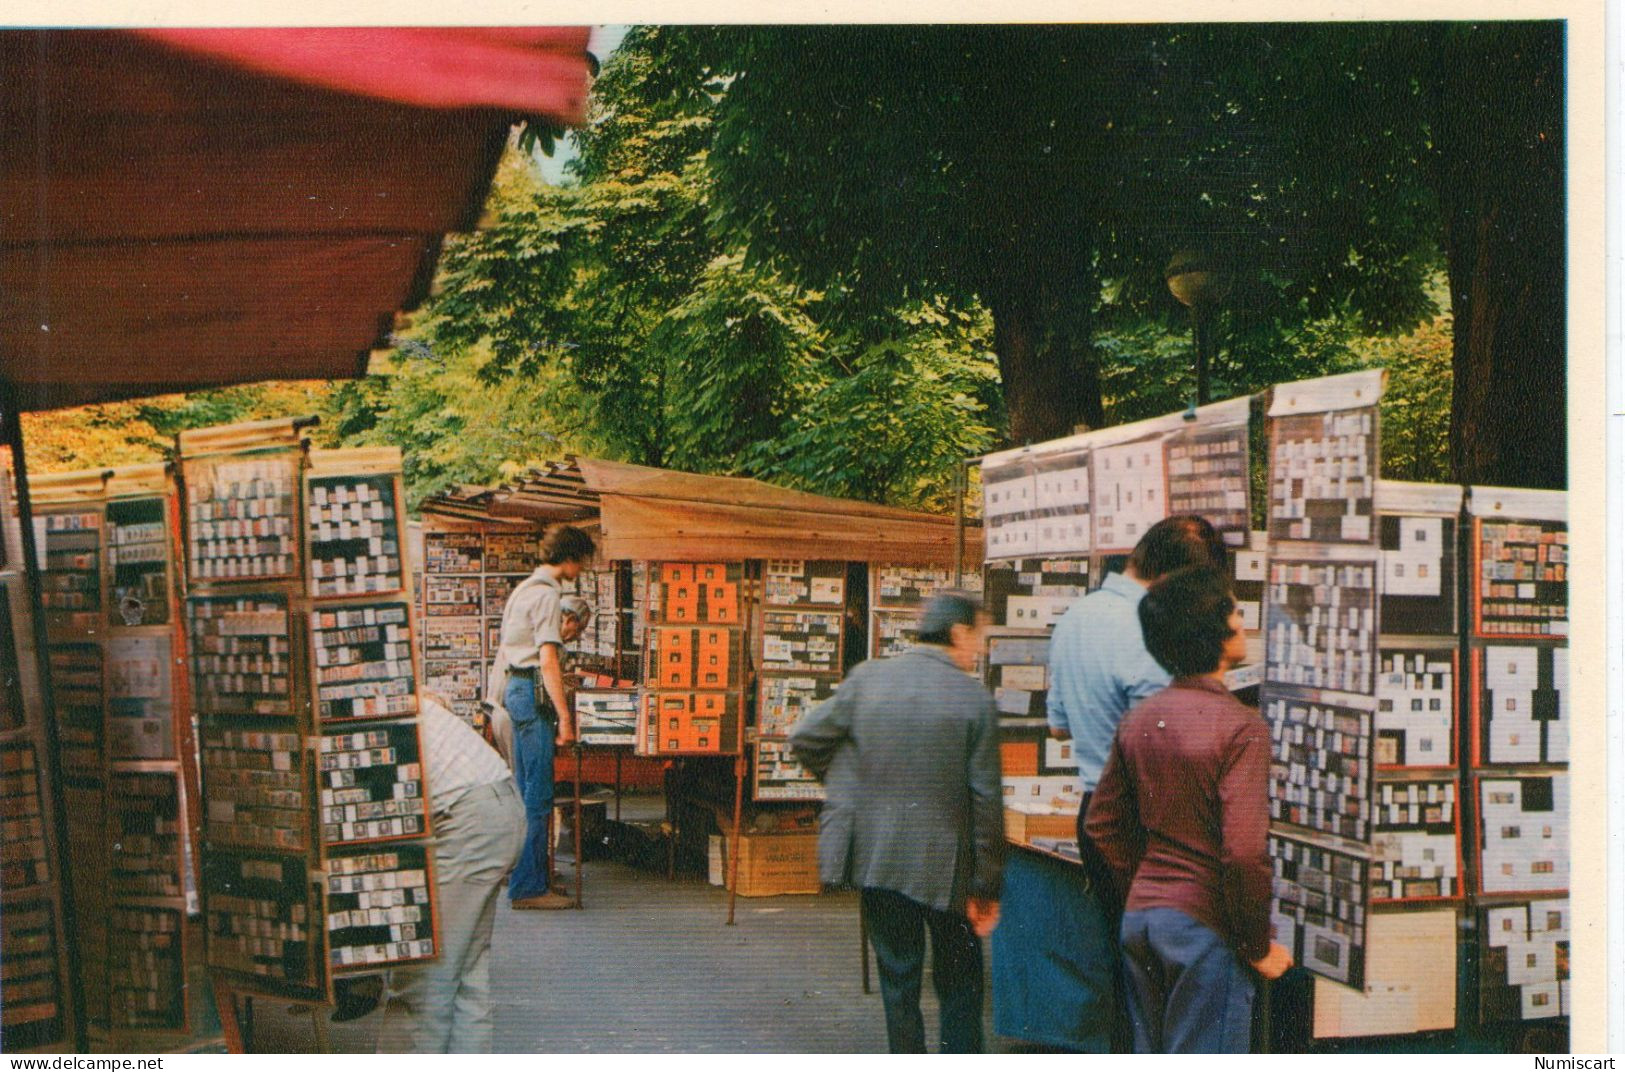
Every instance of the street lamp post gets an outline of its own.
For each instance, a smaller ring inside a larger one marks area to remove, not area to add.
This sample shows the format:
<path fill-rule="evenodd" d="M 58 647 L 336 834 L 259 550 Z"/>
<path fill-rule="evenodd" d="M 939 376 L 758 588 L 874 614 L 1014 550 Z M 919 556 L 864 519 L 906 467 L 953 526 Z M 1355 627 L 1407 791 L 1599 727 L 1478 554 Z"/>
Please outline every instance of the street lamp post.
<path fill-rule="evenodd" d="M 1197 379 L 1196 399 L 1198 406 L 1210 402 L 1209 370 L 1215 347 L 1213 314 L 1229 291 L 1229 281 L 1210 255 L 1194 250 L 1181 250 L 1171 258 L 1164 272 L 1166 282 L 1173 295 L 1191 310 Z"/>

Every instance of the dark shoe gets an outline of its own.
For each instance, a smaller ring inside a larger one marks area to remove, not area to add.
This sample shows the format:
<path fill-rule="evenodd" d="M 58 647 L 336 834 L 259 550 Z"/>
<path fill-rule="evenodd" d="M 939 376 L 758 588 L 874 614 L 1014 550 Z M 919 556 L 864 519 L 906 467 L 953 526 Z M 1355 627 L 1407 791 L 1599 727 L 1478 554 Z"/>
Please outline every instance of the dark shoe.
<path fill-rule="evenodd" d="M 510 903 L 514 910 L 552 910 L 569 909 L 574 907 L 574 899 L 556 891 L 550 891 L 542 895 L 515 900 Z"/>
<path fill-rule="evenodd" d="M 333 1023 L 345 1023 L 364 1017 L 376 1009 L 382 999 L 383 981 L 380 976 L 365 976 L 360 978 L 335 980 L 335 1008 L 330 1018 Z"/>

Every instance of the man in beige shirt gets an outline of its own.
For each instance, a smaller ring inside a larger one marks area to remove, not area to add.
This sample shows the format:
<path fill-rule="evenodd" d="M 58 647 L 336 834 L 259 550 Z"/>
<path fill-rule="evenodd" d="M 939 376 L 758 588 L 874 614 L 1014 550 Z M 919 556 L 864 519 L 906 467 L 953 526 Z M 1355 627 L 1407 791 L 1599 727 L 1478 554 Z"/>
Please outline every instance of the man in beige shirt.
<path fill-rule="evenodd" d="M 544 532 L 540 550 L 543 564 L 512 592 L 505 608 L 499 638 L 500 654 L 507 667 L 502 702 L 511 720 L 513 736 L 512 762 L 525 805 L 527 824 L 525 843 L 509 884 L 510 901 L 515 909 L 560 909 L 573 906 L 573 900 L 550 888 L 549 821 L 553 805 L 555 749 L 573 743 L 576 732 L 563 678 L 562 647 L 565 640 L 559 581 L 575 581 L 595 553 L 591 537 L 578 528 L 559 524 Z"/>

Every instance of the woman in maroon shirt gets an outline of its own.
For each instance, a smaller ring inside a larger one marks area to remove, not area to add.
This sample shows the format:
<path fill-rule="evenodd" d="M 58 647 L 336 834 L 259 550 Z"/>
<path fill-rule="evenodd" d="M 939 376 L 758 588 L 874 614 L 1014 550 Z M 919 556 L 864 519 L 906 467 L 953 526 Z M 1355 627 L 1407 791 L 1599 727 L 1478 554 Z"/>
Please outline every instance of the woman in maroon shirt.
<path fill-rule="evenodd" d="M 1246 658 L 1241 616 L 1222 572 L 1195 567 L 1169 574 L 1150 589 L 1138 609 L 1148 651 L 1175 678 L 1169 687 L 1139 704 L 1124 717 L 1087 815 L 1086 829 L 1127 896 L 1120 937 L 1137 1052 L 1196 1053 L 1248 1051 L 1254 986 L 1247 963 L 1267 978 L 1277 978 L 1291 963 L 1290 953 L 1270 940 L 1269 906 L 1272 872 L 1267 852 L 1267 780 L 1271 750 L 1268 728 L 1258 714 L 1232 698 L 1223 681 L 1224 672 Z"/>

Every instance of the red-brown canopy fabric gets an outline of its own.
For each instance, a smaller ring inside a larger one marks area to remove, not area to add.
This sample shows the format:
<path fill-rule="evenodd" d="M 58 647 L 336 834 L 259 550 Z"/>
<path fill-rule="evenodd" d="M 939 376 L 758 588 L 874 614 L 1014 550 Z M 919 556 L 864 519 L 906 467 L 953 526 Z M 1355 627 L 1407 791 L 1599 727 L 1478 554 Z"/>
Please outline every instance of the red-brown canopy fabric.
<path fill-rule="evenodd" d="M 562 123 L 581 121 L 588 80 L 586 27 L 510 29 L 301 29 L 297 30 L 0 31 L 0 124 L 8 143 L 0 158 L 0 373 L 22 408 L 43 408 L 267 379 L 340 378 L 364 373 L 370 351 L 385 344 L 397 313 L 425 295 L 444 232 L 472 228 L 513 122 L 535 116 Z"/>

